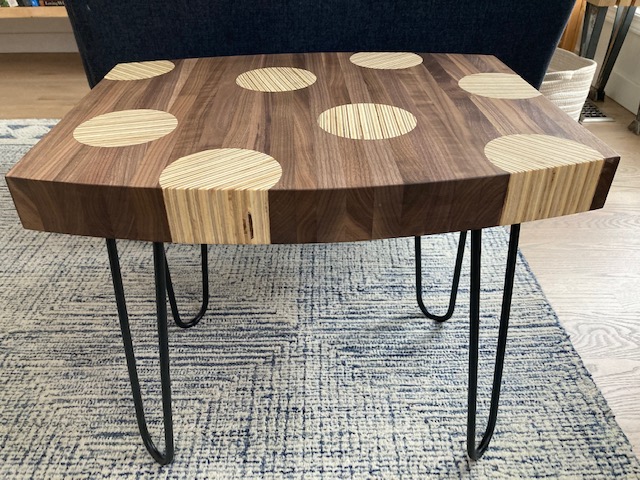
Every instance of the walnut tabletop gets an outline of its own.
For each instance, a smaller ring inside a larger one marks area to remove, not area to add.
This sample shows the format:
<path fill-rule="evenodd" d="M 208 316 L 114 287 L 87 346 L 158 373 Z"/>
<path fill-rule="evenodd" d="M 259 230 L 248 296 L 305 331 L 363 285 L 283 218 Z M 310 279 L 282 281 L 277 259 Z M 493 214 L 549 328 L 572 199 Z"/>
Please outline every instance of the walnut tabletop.
<path fill-rule="evenodd" d="M 399 53 L 315 53 L 225 57 L 119 64 L 7 174 L 7 181 L 24 228 L 53 232 L 162 242 L 251 244 L 355 241 L 466 230 L 518 223 L 602 208 L 620 157 L 616 153 L 558 109 L 493 56 Z"/>

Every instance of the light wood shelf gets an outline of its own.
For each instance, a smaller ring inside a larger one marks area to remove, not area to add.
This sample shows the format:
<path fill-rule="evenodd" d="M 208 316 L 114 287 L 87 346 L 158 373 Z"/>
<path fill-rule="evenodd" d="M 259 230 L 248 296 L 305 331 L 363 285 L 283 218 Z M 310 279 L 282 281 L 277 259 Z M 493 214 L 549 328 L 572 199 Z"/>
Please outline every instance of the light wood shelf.
<path fill-rule="evenodd" d="M 0 19 L 5 18 L 67 18 L 67 13 L 65 7 L 18 7 L 8 8 L 0 8 Z"/>

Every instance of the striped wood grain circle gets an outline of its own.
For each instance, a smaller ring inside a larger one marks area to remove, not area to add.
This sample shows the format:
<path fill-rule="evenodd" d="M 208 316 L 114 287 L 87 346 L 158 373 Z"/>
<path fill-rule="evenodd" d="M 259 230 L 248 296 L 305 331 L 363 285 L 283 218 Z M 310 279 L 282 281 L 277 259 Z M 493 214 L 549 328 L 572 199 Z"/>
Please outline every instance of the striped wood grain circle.
<path fill-rule="evenodd" d="M 539 96 L 541 93 L 519 76 L 515 74 L 497 73 L 478 73 L 462 77 L 458 83 L 461 88 L 470 93 L 485 97 L 500 99 L 527 99 Z"/>
<path fill-rule="evenodd" d="M 138 62 L 124 63 L 116 65 L 104 78 L 108 80 L 123 81 L 146 79 L 162 75 L 171 71 L 175 68 L 175 64 L 166 60 L 159 61 L 154 61 Z"/>
<path fill-rule="evenodd" d="M 155 140 L 172 132 L 178 126 L 178 120 L 168 112 L 148 109 L 137 109 L 112 112 L 97 116 L 84 122 L 74 129 L 73 136 L 77 141 L 86 145 L 98 147 L 118 147 L 135 145 Z"/>
<path fill-rule="evenodd" d="M 603 155 L 592 148 L 571 140 L 547 135 L 531 134 L 518 134 L 500 137 L 489 142 L 485 147 L 485 154 L 491 163 L 510 174 L 506 198 L 500 224 L 509 224 L 582 212 L 590 209 L 604 163 Z"/>
<path fill-rule="evenodd" d="M 359 52 L 354 54 L 350 57 L 350 61 L 356 65 L 367 68 L 376 69 L 401 69 L 408 68 L 419 65 L 423 62 L 423 58 L 415 53 L 401 52 Z"/>
<path fill-rule="evenodd" d="M 216 243 L 233 244 L 270 243 L 270 234 L 268 204 L 268 190 L 278 182 L 282 174 L 281 166 L 274 158 L 264 153 L 246 149 L 232 148 L 223 148 L 203 151 L 180 158 L 165 168 L 159 178 L 166 207 L 172 241 L 182 243 Z"/>
<path fill-rule="evenodd" d="M 411 113 L 403 109 L 385 104 L 361 103 L 357 104 L 348 104 L 335 107 L 325 111 L 318 117 L 318 123 L 321 128 L 332 134 L 350 139 L 373 140 L 388 139 L 408 133 L 416 127 L 417 123 L 416 117 Z"/>
<path fill-rule="evenodd" d="M 236 84 L 243 88 L 255 91 L 266 92 L 281 92 L 298 90 L 312 85 L 316 80 L 316 76 L 311 72 L 307 70 L 291 67 L 267 67 L 248 71 L 239 75 L 236 79 Z"/>

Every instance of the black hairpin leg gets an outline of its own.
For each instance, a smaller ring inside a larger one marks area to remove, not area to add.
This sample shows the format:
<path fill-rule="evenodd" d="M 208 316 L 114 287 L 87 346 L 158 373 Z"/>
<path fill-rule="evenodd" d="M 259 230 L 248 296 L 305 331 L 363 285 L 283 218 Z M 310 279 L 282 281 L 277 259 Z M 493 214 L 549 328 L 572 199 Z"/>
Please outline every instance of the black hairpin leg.
<path fill-rule="evenodd" d="M 436 315 L 429 312 L 425 306 L 423 300 L 422 278 L 421 241 L 421 237 L 415 236 L 415 258 L 416 280 L 416 287 L 417 301 L 420 308 L 424 315 L 428 318 L 439 322 L 443 322 L 451 318 L 454 312 L 458 289 L 465 246 L 466 242 L 467 232 L 463 230 L 460 235 L 451 291 L 450 300 L 448 309 L 444 315 Z"/>
<path fill-rule="evenodd" d="M 489 416 L 486 430 L 478 446 L 476 446 L 476 412 L 479 334 L 480 304 L 481 250 L 481 230 L 476 230 L 471 232 L 470 332 L 469 364 L 468 405 L 467 438 L 467 451 L 470 458 L 476 460 L 480 458 L 486 450 L 491 440 L 495 428 L 498 408 L 510 310 L 515 273 L 520 225 L 512 225 L 509 244 L 502 304 L 494 372 Z"/>
<path fill-rule="evenodd" d="M 208 307 L 209 299 L 208 270 L 208 253 L 206 244 L 201 244 L 201 251 L 202 275 L 203 302 L 199 311 L 191 320 L 184 322 L 180 317 L 178 308 L 172 283 L 168 264 L 165 256 L 165 265 L 167 290 L 173 318 L 177 326 L 187 329 L 197 325 L 204 315 Z"/>
<path fill-rule="evenodd" d="M 119 318 L 135 409 L 138 426 L 144 444 L 151 455 L 157 462 L 163 465 L 171 462 L 174 454 L 171 391 L 166 299 L 165 295 L 167 287 L 166 280 L 166 263 L 163 243 L 153 243 L 157 317 L 163 414 L 165 450 L 162 454 L 152 441 L 146 422 L 130 329 L 116 243 L 115 239 L 106 239 L 107 246 Z"/>

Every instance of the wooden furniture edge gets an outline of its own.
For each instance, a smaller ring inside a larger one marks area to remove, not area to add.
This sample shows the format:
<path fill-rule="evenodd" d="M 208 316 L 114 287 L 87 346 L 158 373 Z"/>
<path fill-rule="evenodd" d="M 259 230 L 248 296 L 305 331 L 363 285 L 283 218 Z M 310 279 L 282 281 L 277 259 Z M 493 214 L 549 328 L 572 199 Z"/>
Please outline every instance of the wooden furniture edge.
<path fill-rule="evenodd" d="M 587 3 L 591 4 L 597 7 L 602 7 L 619 6 L 623 7 L 630 6 L 638 6 L 640 3 L 638 0 L 587 0 Z"/>
<path fill-rule="evenodd" d="M 22 7 L 0 8 L 0 19 L 7 18 L 13 19 L 26 18 L 67 18 L 67 13 L 65 7 L 55 6 L 57 7 Z"/>

